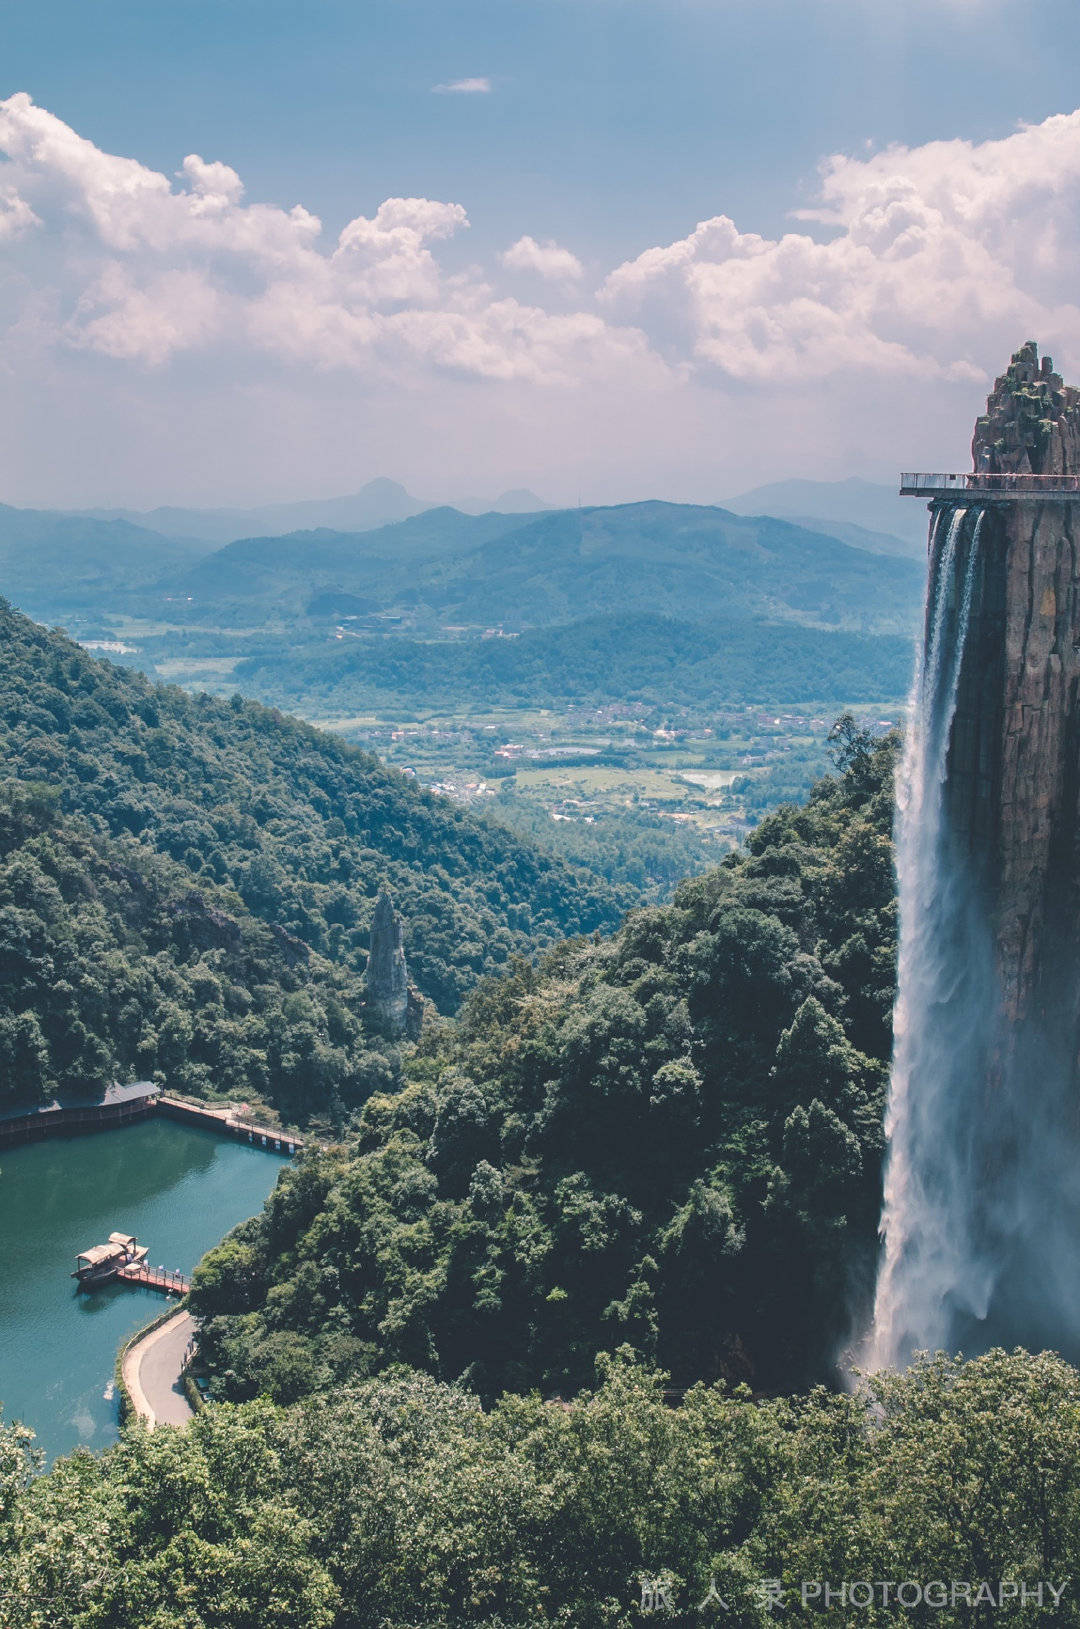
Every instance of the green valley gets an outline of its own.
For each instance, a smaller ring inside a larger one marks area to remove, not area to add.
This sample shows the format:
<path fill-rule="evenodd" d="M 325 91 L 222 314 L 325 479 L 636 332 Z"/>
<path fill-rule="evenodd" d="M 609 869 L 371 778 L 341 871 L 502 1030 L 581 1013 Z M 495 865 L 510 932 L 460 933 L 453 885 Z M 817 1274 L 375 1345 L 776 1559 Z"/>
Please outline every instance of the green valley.
<path fill-rule="evenodd" d="M 629 897 L 437 797 L 364 752 L 241 698 L 222 701 L 153 685 L 137 672 L 111 667 L 0 604 L 0 742 L 8 795 L 9 884 L 2 1015 L 17 1079 L 38 1090 L 81 1076 L 89 1086 L 116 1072 L 178 1068 L 191 1089 L 223 1089 L 246 1072 L 294 1116 L 324 1108 L 334 1091 L 356 1096 L 357 1007 L 372 905 L 382 881 L 389 882 L 410 923 L 410 962 L 420 990 L 441 1010 L 451 1012 L 478 978 L 557 938 L 614 924 Z M 79 967 L 91 950 L 96 966 L 72 981 L 58 977 L 61 956 Z M 194 1049 L 187 1030 L 202 1024 Z"/>
<path fill-rule="evenodd" d="M 42 620 L 60 622 L 88 647 L 171 683 L 228 697 L 236 690 L 325 726 L 446 795 L 615 884 L 630 883 L 646 898 L 667 898 L 680 876 L 711 863 L 784 797 L 803 796 L 824 766 L 827 725 L 843 706 L 877 728 L 896 721 L 909 683 L 921 572 L 912 560 L 871 552 L 796 523 L 699 506 L 647 503 L 535 514 L 473 514 L 437 507 L 361 532 L 308 531 L 193 545 L 165 539 L 156 574 L 151 543 L 141 569 L 94 583 L 32 568 L 33 543 L 51 523 L 78 526 L 75 517 L 27 516 L 25 604 Z M 190 522 L 204 532 L 229 523 L 213 514 Z M 197 551 L 180 570 L 169 553 L 180 546 Z"/>

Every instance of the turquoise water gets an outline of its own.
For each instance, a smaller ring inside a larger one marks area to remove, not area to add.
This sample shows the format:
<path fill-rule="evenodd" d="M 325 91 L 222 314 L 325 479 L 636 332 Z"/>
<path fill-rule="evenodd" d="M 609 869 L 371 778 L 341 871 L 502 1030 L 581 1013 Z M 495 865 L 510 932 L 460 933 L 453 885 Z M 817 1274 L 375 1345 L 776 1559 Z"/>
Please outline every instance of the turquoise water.
<path fill-rule="evenodd" d="M 190 1272 L 202 1255 L 240 1221 L 259 1211 L 284 1164 L 281 1157 L 194 1127 L 155 1118 L 133 1126 L 70 1139 L 61 1138 L 0 1152 L 0 1397 L 5 1419 L 18 1418 L 33 1429 L 50 1459 L 82 1445 L 98 1450 L 117 1438 L 118 1425 L 113 1379 L 116 1353 L 125 1338 L 164 1308 L 165 1298 L 149 1290 L 112 1285 L 91 1293 L 78 1293 L 70 1276 L 78 1251 L 105 1240 L 113 1229 L 133 1233 L 149 1247 L 149 1261 Z"/>

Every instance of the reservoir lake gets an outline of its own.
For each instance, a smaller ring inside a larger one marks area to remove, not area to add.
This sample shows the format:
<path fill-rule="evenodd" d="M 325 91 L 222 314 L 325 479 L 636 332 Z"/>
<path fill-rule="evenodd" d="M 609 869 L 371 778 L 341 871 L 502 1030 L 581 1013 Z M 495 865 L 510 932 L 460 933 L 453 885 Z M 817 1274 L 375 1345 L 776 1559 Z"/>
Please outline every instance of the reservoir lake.
<path fill-rule="evenodd" d="M 148 1263 L 191 1272 L 203 1254 L 238 1223 L 259 1212 L 286 1161 L 279 1156 L 200 1128 L 154 1117 L 131 1126 L 73 1138 L 60 1137 L 0 1151 L 0 1402 L 5 1420 L 18 1419 L 34 1430 L 49 1460 L 83 1446 L 100 1450 L 118 1437 L 118 1416 L 113 1384 L 116 1354 L 126 1338 L 165 1308 L 166 1297 L 143 1288 L 113 1284 L 92 1292 L 78 1292 L 71 1275 L 78 1251 L 105 1241 L 112 1230 L 133 1233 L 149 1248 Z"/>

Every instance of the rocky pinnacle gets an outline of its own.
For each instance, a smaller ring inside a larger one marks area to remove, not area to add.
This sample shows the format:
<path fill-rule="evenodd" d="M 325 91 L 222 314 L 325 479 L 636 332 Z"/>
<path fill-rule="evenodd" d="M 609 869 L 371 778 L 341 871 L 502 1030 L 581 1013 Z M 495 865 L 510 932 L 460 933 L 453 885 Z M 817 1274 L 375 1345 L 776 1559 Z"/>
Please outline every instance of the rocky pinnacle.
<path fill-rule="evenodd" d="M 994 505 L 986 531 L 990 598 L 999 600 L 993 619 L 1004 645 L 996 694 L 983 695 L 980 705 L 994 714 L 993 778 L 996 782 L 995 858 L 996 930 L 1004 1015 L 1012 1022 L 1028 1020 L 1050 1000 L 1075 1010 L 1080 989 L 1080 959 L 1076 939 L 1076 911 L 1080 904 L 1080 778 L 1077 759 L 1080 740 L 1080 593 L 1076 534 L 1080 505 L 1032 500 Z M 1048 356 L 1040 359 L 1035 342 L 1017 351 L 989 397 L 986 414 L 977 421 L 972 449 L 976 471 L 1080 475 L 1080 391 L 1064 385 Z"/>
<path fill-rule="evenodd" d="M 409 1009 L 409 982 L 404 948 L 402 917 L 395 911 L 389 891 L 384 887 L 379 893 L 372 921 L 367 979 L 367 1011 L 378 1025 L 398 1035 L 405 1030 Z"/>

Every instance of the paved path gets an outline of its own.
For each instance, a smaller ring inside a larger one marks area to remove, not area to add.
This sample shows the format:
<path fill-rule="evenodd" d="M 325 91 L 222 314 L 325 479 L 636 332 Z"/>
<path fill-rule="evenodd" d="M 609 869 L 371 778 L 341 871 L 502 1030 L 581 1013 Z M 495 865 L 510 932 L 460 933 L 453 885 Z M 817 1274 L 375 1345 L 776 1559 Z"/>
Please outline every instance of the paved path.
<path fill-rule="evenodd" d="M 194 1321 L 188 1312 L 182 1310 L 129 1349 L 123 1361 L 124 1379 L 135 1411 L 152 1429 L 155 1424 L 184 1425 L 194 1414 L 184 1390 L 181 1375 L 184 1354 L 195 1329 Z"/>

